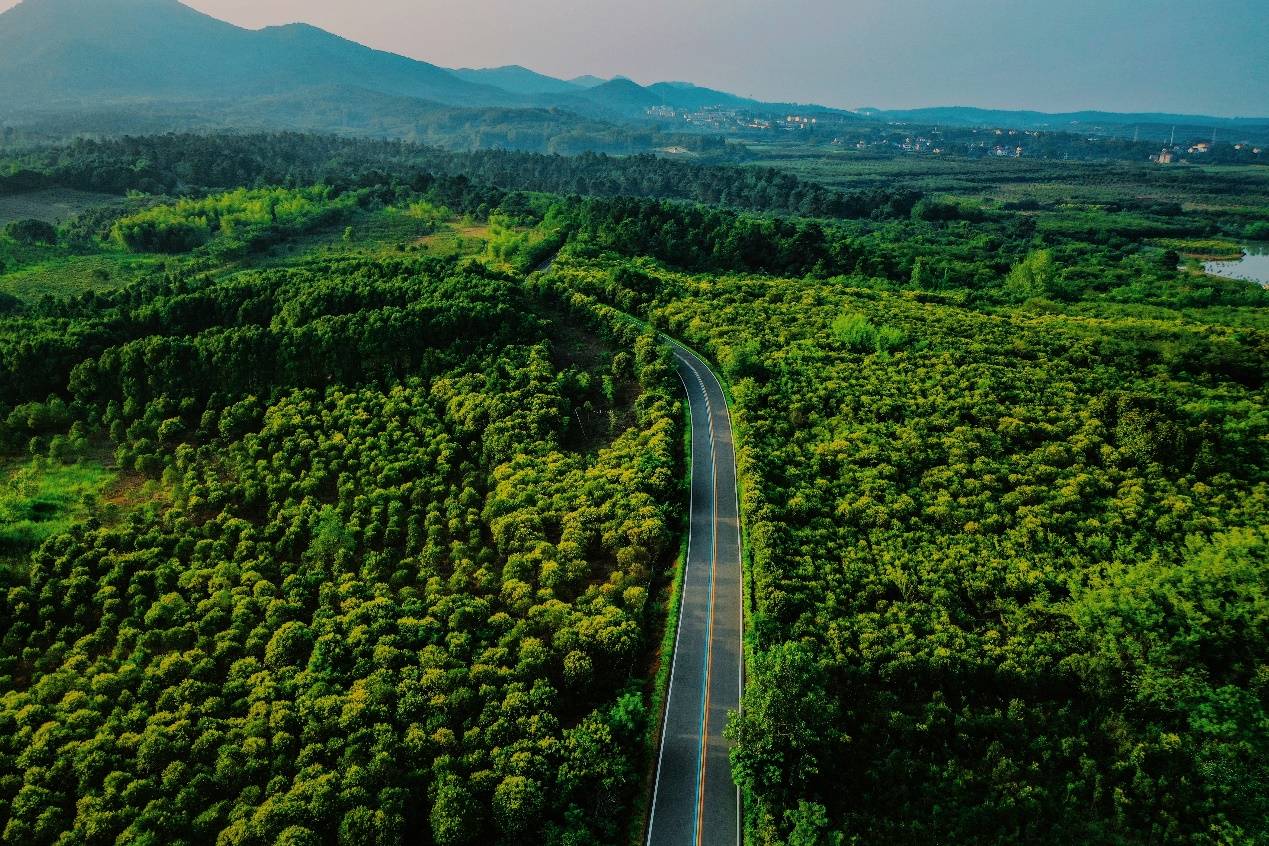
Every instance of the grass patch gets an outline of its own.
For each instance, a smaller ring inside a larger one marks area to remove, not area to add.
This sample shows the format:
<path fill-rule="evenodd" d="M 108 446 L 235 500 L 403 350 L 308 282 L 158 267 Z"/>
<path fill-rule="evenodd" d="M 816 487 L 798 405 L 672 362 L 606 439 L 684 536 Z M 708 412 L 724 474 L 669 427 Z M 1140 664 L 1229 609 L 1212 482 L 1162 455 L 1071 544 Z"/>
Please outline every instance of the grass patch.
<path fill-rule="evenodd" d="M 1224 239 L 1176 238 L 1152 239 L 1150 243 L 1165 249 L 1172 250 L 1186 257 L 1210 261 L 1234 261 L 1242 258 L 1243 252 L 1241 245 L 1233 241 Z"/>
<path fill-rule="evenodd" d="M 63 248 L 49 247 L 45 256 L 35 257 L 33 262 L 7 273 L 0 273 L 0 291 L 29 302 L 38 300 L 46 294 L 61 297 L 72 296 L 86 291 L 103 290 L 122 286 L 164 268 L 165 260 L 161 257 L 132 255 L 119 252 L 104 252 L 93 254 L 71 254 Z"/>
<path fill-rule="evenodd" d="M 444 258 L 484 254 L 489 237 L 488 226 L 463 225 L 456 220 L 440 224 L 398 209 L 389 208 L 366 212 L 356 212 L 347 220 L 290 238 L 272 246 L 262 253 L 237 263 L 233 268 L 282 266 L 313 256 L 352 255 L 387 255 L 409 252 Z"/>
<path fill-rule="evenodd" d="M 4 481 L 0 488 L 0 563 L 13 563 L 52 536 L 66 531 L 90 514 L 109 484 L 116 478 L 116 474 L 99 461 L 86 461 L 68 465 L 37 458 L 28 463 L 9 466 L 0 471 Z"/>
<path fill-rule="evenodd" d="M 446 258 L 483 254 L 490 239 L 490 228 L 486 225 L 470 225 L 456 224 L 419 239 L 416 243 L 423 247 L 428 255 Z"/>

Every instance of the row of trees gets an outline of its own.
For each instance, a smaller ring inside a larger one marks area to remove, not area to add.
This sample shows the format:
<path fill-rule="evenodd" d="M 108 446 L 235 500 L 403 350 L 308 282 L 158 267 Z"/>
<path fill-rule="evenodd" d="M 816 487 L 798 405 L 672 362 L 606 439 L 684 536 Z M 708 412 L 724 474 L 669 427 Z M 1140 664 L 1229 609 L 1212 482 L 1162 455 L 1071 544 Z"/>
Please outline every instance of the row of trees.
<path fill-rule="evenodd" d="M 539 191 L 565 195 L 650 197 L 706 203 L 753 210 L 822 217 L 863 217 L 892 210 L 887 189 L 842 193 L 771 168 L 708 166 L 647 155 L 616 157 L 593 153 L 565 156 L 492 150 L 458 153 L 402 142 L 356 140 L 296 134 L 271 135 L 164 135 L 76 141 L 67 145 L 36 149 L 0 162 L 0 193 L 11 193 L 43 187 L 62 186 L 121 194 L 131 189 L 153 194 L 203 193 L 246 186 L 331 184 L 409 182 L 422 173 L 466 179 L 505 190 Z M 893 199 L 911 209 L 907 191 L 898 191 Z"/>

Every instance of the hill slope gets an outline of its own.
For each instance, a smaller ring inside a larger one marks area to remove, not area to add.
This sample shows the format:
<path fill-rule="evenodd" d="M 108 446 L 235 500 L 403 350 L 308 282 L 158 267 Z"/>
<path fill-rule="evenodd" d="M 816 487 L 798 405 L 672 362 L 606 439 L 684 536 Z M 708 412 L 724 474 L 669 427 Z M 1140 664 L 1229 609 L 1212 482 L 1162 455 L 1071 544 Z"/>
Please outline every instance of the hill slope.
<path fill-rule="evenodd" d="M 26 0 L 0 16 L 0 103 L 11 108 L 120 100 L 193 100 L 229 96 L 276 94 L 317 85 L 354 84 L 380 93 L 410 96 L 442 103 L 470 105 L 517 105 L 519 97 L 501 89 L 468 81 L 434 65 L 366 47 L 302 23 L 251 31 L 204 15 L 174 0 Z"/>
<path fill-rule="evenodd" d="M 517 65 L 501 66 L 503 67 L 474 69 L 470 68 L 455 69 L 451 72 L 459 78 L 477 84 L 494 86 L 509 92 L 524 95 L 577 93 L 587 87 L 578 83 L 554 78 Z"/>

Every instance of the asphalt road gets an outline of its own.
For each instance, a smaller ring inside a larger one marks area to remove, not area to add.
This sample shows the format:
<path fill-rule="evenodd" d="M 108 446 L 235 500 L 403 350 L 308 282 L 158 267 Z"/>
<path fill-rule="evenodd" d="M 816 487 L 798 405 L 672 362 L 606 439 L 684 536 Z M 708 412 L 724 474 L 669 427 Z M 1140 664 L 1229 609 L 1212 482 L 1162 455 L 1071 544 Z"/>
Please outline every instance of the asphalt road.
<path fill-rule="evenodd" d="M 673 354 L 690 403 L 692 418 L 692 480 L 690 536 L 679 621 L 648 833 L 648 846 L 736 846 L 740 841 L 739 795 L 731 777 L 724 731 L 728 713 L 739 708 L 743 676 L 742 629 L 742 573 L 734 444 L 725 394 L 711 371 L 696 355 L 674 343 Z"/>

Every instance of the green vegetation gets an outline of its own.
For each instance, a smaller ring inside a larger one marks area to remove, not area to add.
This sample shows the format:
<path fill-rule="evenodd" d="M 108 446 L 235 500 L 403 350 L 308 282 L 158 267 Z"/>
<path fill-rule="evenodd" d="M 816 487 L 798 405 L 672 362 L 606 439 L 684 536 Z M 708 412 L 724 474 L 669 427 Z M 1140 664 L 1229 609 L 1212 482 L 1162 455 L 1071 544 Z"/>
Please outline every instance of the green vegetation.
<path fill-rule="evenodd" d="M 0 489 L 0 561 L 11 563 L 18 561 L 48 538 L 67 531 L 82 519 L 88 507 L 94 505 L 105 487 L 113 478 L 113 474 L 100 464 L 92 462 L 69 464 L 37 458 L 30 463 L 16 465 L 2 471 L 4 484 Z"/>
<path fill-rule="evenodd" d="M 4 233 L 7 237 L 20 244 L 26 245 L 43 244 L 53 244 L 57 238 L 57 232 L 54 226 L 45 221 L 34 219 L 25 219 L 10 222 L 5 226 Z"/>
<path fill-rule="evenodd" d="M 735 774 L 749 797 L 750 831 L 756 842 L 833 842 L 834 831 L 867 842 L 1254 842 L 1264 834 L 1266 780 L 1262 666 L 1269 640 L 1264 572 L 1268 412 L 1262 395 L 1267 361 L 1263 330 L 1128 317 L 1092 319 L 1054 307 L 974 311 L 942 304 L 937 293 L 878 291 L 871 281 L 685 276 L 642 264 L 636 276 L 605 262 L 560 260 L 561 283 L 617 301 L 638 302 L 653 322 L 710 354 L 732 376 L 754 570 L 755 642 L 743 717 L 733 723 Z M 1034 255 L 1004 281 L 1006 293 L 1023 276 L 1030 297 L 1054 260 Z"/>
<path fill-rule="evenodd" d="M 1236 242 L 1224 239 L 1211 239 L 1189 238 L 1187 239 L 1156 239 L 1152 242 L 1165 249 L 1177 252 L 1180 256 L 1220 259 L 1239 259 L 1243 253 L 1240 245 Z"/>
<path fill-rule="evenodd" d="M 1269 817 L 1266 718 L 1269 292 L 1179 266 L 1183 255 L 1238 242 L 1269 206 L 1269 184 L 1241 169 L 1162 171 L 1116 165 L 783 159 L 800 174 L 633 159 L 442 153 L 408 145 L 315 138 L 163 136 L 36 149 L 9 163 L 4 190 L 69 187 L 149 192 L 60 221 L 52 238 L 0 237 L 0 356 L 0 443 L 7 483 L 0 505 L 0 818 L 8 842 L 612 844 L 637 840 L 678 595 L 673 565 L 684 504 L 684 435 L 673 372 L 653 328 L 692 344 L 728 379 L 740 452 L 751 654 L 744 712 L 730 726 L 752 843 L 1263 843 Z"/>
<path fill-rule="evenodd" d="M 666 357 L 649 337 L 582 300 L 560 300 L 526 290 L 508 277 L 430 259 L 370 260 L 339 258 L 238 275 L 228 282 L 185 274 L 101 296 L 7 331 L 27 334 L 38 324 L 74 363 L 63 383 L 72 400 L 31 401 L 7 415 L 6 437 L 53 451 L 66 424 L 108 432 L 118 465 L 171 488 L 169 505 L 116 523 L 80 522 L 69 512 L 3 593 L 2 803 L 10 841 L 41 842 L 70 837 L 269 843 L 299 836 L 394 842 L 419 829 L 441 844 L 476 838 L 618 837 L 642 765 L 647 727 L 642 665 L 660 637 L 649 596 L 661 590 L 660 563 L 673 548 L 680 440 Z M 24 501 L 43 503 L 86 471 L 63 468 L 6 500 L 6 525 L 30 533 L 19 511 Z M 560 340 L 578 331 L 590 340 L 582 355 Z"/>
<path fill-rule="evenodd" d="M 64 188 L 52 188 L 43 190 L 25 190 L 15 194 L 0 194 L 0 226 L 24 219 L 38 219 L 58 224 L 90 211 L 120 204 L 120 197 L 105 194 L 86 192 Z"/>
<path fill-rule="evenodd" d="M 557 283 L 629 309 L 709 354 L 732 380 L 753 560 L 754 644 L 743 718 L 734 722 L 734 772 L 746 793 L 750 836 L 762 843 L 896 842 L 1260 842 L 1269 783 L 1262 666 L 1267 652 L 1264 517 L 1269 494 L 1264 444 L 1269 418 L 1262 391 L 1269 366 L 1263 290 L 1177 270 L 1176 243 L 1148 243 L 1141 236 L 1171 228 L 1188 238 L 1243 230 L 1243 206 L 1176 211 L 1168 205 L 1126 215 L 1107 204 L 1051 214 L 981 202 L 887 219 L 815 225 L 628 201 L 591 203 L 579 209 L 577 236 L 555 265 Z M 753 271 L 799 274 L 800 280 L 753 276 Z M 663 264 L 710 273 L 685 276 Z"/>
<path fill-rule="evenodd" d="M 166 135 L 78 141 L 0 157 L 0 196 L 55 187 L 121 194 L 131 190 L 153 195 L 186 193 L 207 194 L 248 185 L 309 185 L 320 183 L 349 188 L 403 183 L 425 192 L 455 180 L 470 188 L 552 192 L 559 195 L 632 196 L 700 202 L 761 211 L 838 217 L 866 216 L 889 201 L 886 185 L 875 185 L 862 192 L 830 190 L 773 168 L 704 166 L 641 154 L 622 158 L 591 153 L 573 157 L 492 150 L 457 153 L 405 143 L 360 141 L 292 134 L 234 135 Z M 490 202 L 485 212 L 499 204 Z"/>
<path fill-rule="evenodd" d="M 176 253 L 187 252 L 205 244 L 215 236 L 218 240 L 217 249 L 222 254 L 257 249 L 290 235 L 299 234 L 329 222 L 348 212 L 357 203 L 355 194 L 333 199 L 329 188 L 317 187 L 306 189 L 240 189 L 202 199 L 183 199 L 172 205 L 160 205 L 122 218 L 113 225 L 112 236 L 133 252 Z"/>

